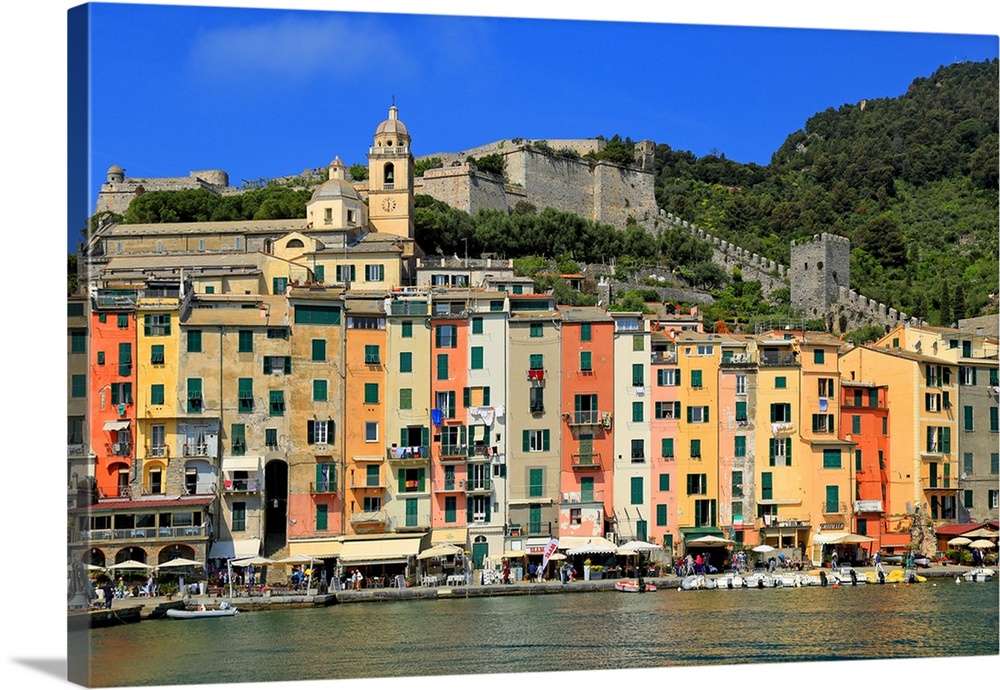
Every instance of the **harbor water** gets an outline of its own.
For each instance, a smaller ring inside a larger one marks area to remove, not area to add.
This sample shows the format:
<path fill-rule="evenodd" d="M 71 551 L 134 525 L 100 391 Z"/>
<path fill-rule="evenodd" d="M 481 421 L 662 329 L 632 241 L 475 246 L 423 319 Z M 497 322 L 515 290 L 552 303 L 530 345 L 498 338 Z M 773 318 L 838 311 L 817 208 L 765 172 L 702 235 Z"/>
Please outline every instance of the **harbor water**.
<path fill-rule="evenodd" d="M 100 687 L 531 672 L 730 664 L 998 655 L 998 582 L 957 584 L 953 580 L 941 579 L 911 586 L 876 585 L 748 590 L 661 591 L 644 594 L 605 592 L 341 604 L 320 608 L 241 612 L 234 618 L 180 621 L 160 620 L 73 633 L 89 637 L 91 685 Z"/>

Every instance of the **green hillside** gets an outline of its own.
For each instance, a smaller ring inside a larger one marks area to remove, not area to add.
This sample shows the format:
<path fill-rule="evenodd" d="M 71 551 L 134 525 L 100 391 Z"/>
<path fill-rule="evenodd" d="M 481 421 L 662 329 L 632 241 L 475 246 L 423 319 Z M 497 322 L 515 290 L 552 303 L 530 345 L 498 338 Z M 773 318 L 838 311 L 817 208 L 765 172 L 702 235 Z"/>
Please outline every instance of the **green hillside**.
<path fill-rule="evenodd" d="M 852 239 L 852 287 L 867 296 L 938 324 L 948 324 L 960 318 L 997 312 L 998 245 L 998 61 L 964 62 L 941 68 L 928 78 L 917 78 L 903 95 L 832 107 L 810 118 L 803 129 L 791 134 L 766 166 L 738 164 L 718 154 L 700 158 L 664 145 L 657 146 L 656 200 L 667 210 L 745 248 L 786 264 L 791 240 L 829 231 Z"/>

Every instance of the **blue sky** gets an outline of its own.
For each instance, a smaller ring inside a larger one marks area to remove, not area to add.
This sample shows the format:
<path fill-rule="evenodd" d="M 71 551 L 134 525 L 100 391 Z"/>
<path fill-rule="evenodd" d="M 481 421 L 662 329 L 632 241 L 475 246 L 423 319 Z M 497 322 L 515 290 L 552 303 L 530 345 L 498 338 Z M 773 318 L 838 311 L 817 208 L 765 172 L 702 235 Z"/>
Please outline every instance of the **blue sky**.
<path fill-rule="evenodd" d="M 717 150 L 735 161 L 768 164 L 772 153 L 815 112 L 860 100 L 901 95 L 913 79 L 961 59 L 980 61 L 998 56 L 997 36 L 893 31 L 775 28 L 641 22 L 336 12 L 310 10 L 105 4 L 92 4 L 90 209 L 109 166 L 118 164 L 134 177 L 186 176 L 190 170 L 217 168 L 229 173 L 231 184 L 324 166 L 336 155 L 349 164 L 363 162 L 374 130 L 395 98 L 417 156 L 464 149 L 507 137 L 543 139 L 625 136 L 664 143 L 700 156 Z"/>

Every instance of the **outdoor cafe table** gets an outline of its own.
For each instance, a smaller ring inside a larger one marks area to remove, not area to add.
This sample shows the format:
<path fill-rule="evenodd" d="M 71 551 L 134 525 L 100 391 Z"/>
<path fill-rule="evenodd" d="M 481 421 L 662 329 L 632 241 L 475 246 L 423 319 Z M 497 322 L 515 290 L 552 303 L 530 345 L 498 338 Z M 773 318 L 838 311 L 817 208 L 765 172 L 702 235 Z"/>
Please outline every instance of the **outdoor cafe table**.
<path fill-rule="evenodd" d="M 465 575 L 449 575 L 447 578 L 447 584 L 450 586 L 461 586 L 465 584 Z"/>

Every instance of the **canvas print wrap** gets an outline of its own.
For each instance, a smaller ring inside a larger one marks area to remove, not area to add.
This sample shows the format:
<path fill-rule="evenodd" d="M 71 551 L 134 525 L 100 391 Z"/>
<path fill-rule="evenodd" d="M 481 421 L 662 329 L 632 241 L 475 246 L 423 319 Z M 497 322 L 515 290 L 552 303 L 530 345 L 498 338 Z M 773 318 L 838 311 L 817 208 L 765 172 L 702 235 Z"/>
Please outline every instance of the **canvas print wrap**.
<path fill-rule="evenodd" d="M 996 655 L 998 591 L 997 37 L 97 3 L 70 9 L 70 222 L 67 315 L 67 613 L 70 681 L 91 687 L 357 679 Z M 585 48 L 599 37 L 627 46 L 628 71 Z M 852 62 L 858 47 L 915 56 L 897 65 Z M 772 73 L 733 75 L 732 60 L 753 48 Z M 490 89 L 501 55 L 507 71 L 533 82 Z M 796 59 L 823 71 L 822 88 L 801 84 Z M 691 45 L 725 46 L 692 60 Z M 307 639 L 351 641 L 328 648 L 302 642 Z"/>

